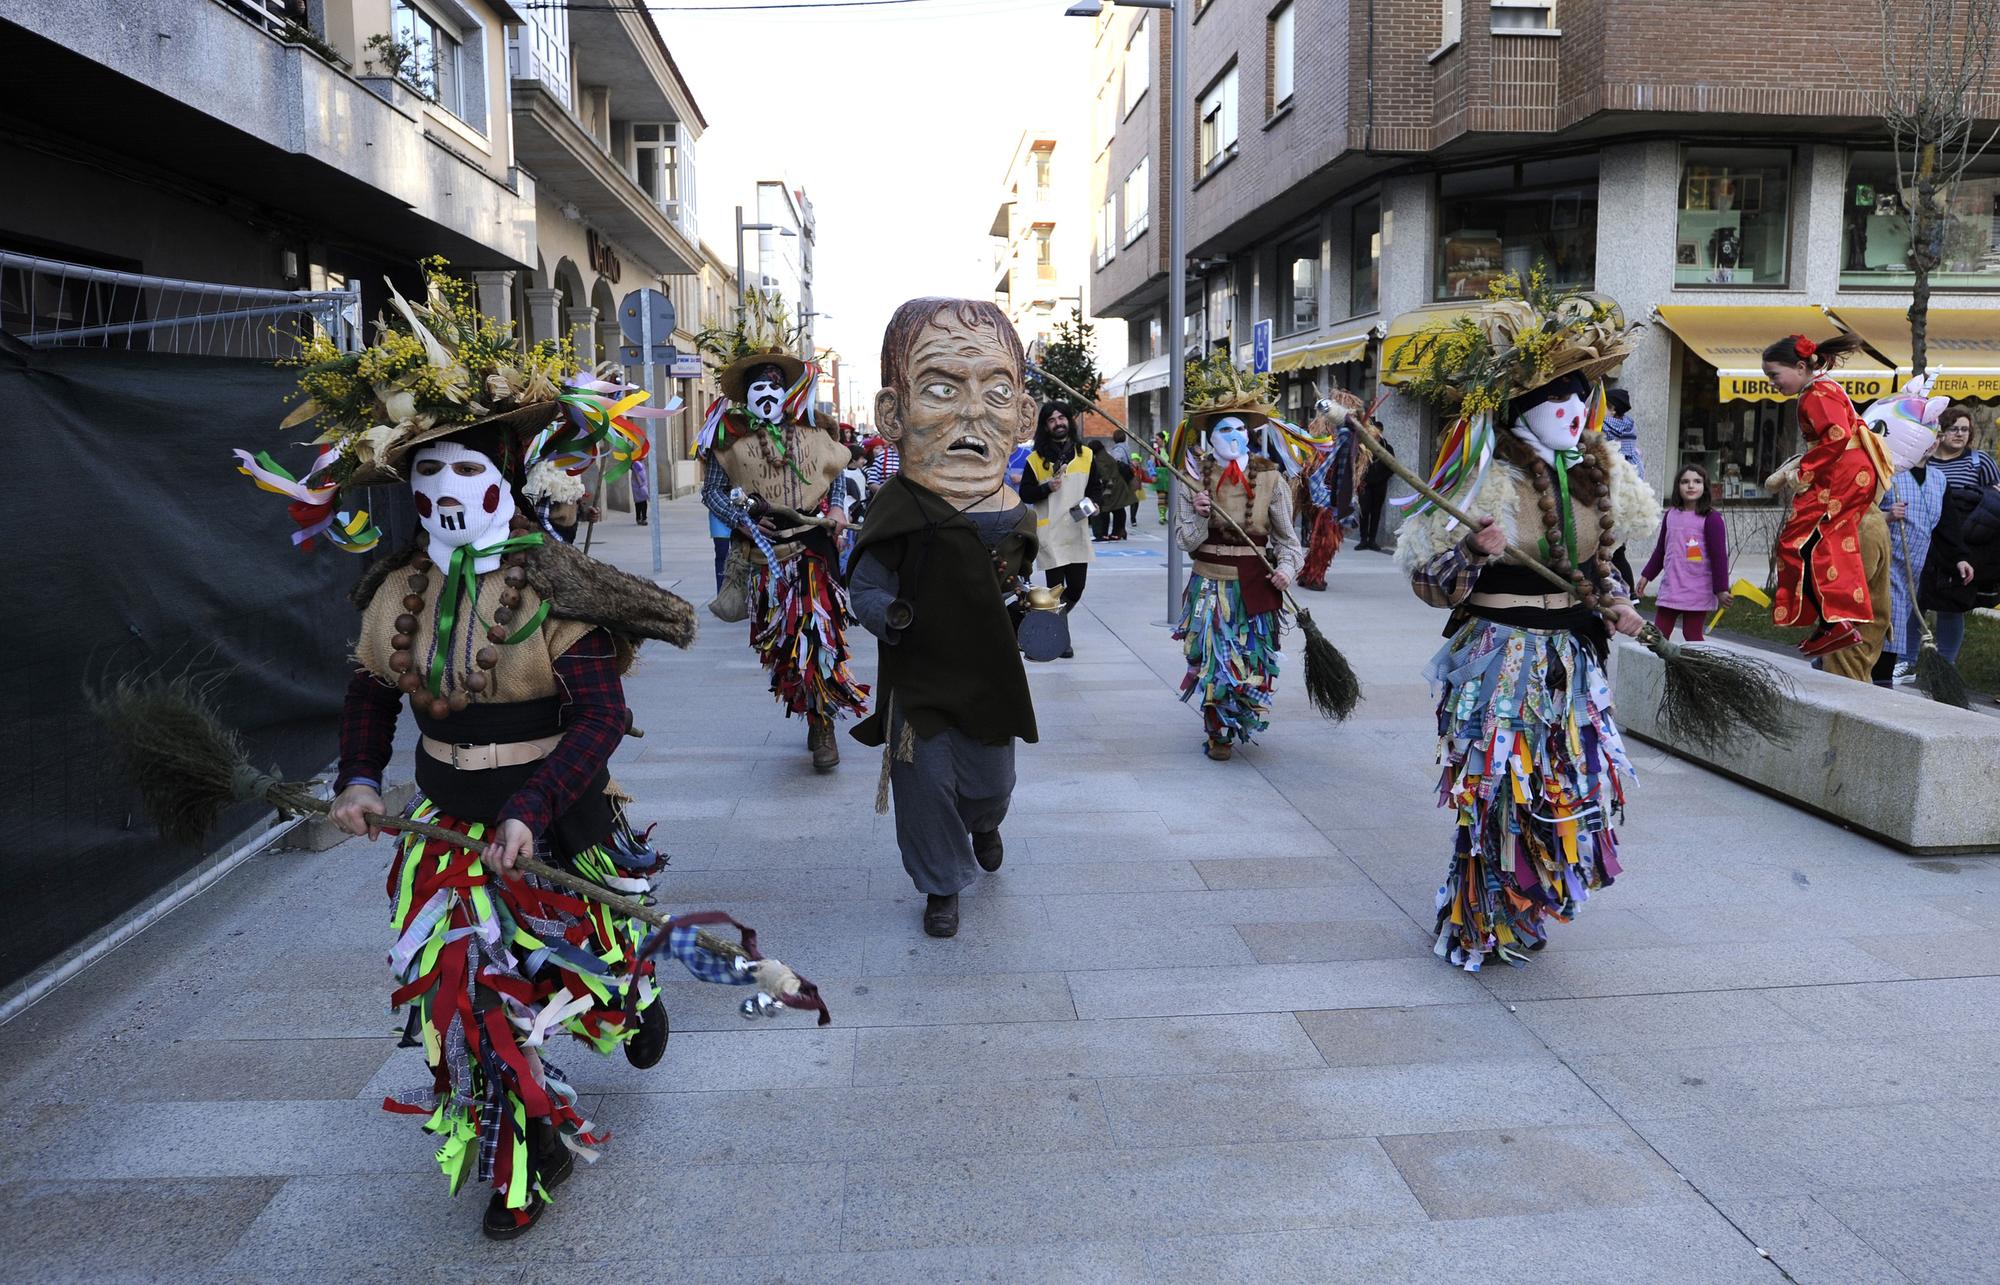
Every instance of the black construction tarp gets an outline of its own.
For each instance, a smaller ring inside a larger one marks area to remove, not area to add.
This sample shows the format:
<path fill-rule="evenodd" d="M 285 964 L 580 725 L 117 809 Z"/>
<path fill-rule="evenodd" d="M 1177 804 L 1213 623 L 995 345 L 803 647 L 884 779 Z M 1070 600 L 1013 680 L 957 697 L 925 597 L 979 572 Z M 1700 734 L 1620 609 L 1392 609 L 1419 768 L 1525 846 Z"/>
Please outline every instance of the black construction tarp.
<path fill-rule="evenodd" d="M 0 937 L 0 986 L 15 981 L 144 901 L 201 862 L 205 851 L 164 843 L 139 810 L 104 733 L 85 710 L 85 682 L 153 668 L 223 676 L 215 689 L 222 716 L 241 731 L 256 763 L 295 778 L 317 774 L 336 755 L 338 714 L 357 617 L 345 598 L 364 561 L 320 543 L 311 553 L 295 550 L 284 499 L 260 491 L 236 470 L 230 448 L 266 449 L 297 474 L 312 456 L 276 429 L 296 374 L 259 362 L 98 350 L 24 353 L 0 348 L 0 417 L 11 459 L 0 519 L 11 620 L 0 703 L 0 885 L 8 889 L 10 931 Z M 209 843 L 217 846 L 258 822 L 259 809 L 245 806 L 226 816 Z"/>

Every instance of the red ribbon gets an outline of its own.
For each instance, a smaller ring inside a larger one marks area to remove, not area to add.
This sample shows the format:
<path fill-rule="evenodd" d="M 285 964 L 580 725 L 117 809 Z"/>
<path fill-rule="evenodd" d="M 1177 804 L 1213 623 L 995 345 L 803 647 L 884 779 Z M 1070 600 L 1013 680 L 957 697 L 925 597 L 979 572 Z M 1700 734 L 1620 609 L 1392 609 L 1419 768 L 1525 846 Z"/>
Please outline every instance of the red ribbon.
<path fill-rule="evenodd" d="M 1247 491 L 1248 487 L 1247 479 L 1240 465 L 1240 461 L 1232 460 L 1220 476 L 1218 480 L 1218 489 L 1221 484 L 1233 481 L 1238 486 Z"/>
<path fill-rule="evenodd" d="M 1802 334 L 1796 334 L 1792 337 L 1795 351 L 1800 357 L 1809 359 L 1816 355 L 1817 347 L 1815 342 Z"/>

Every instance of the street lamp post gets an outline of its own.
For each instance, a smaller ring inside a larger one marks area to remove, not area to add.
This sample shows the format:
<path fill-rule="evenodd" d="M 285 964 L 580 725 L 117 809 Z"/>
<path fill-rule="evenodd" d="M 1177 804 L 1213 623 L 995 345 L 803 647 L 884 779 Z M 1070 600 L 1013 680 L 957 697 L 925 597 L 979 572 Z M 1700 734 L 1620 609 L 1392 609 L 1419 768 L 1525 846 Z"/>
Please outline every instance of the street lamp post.
<path fill-rule="evenodd" d="M 1185 341 L 1186 263 L 1185 197 L 1189 184 L 1189 150 L 1180 134 L 1191 115 L 1187 99 L 1186 62 L 1193 0 L 1109 0 L 1112 4 L 1171 12 L 1169 43 L 1169 123 L 1163 143 L 1169 155 L 1168 232 L 1167 338 L 1170 349 L 1167 423 L 1182 410 L 1185 395 L 1186 351 Z M 1178 619 L 1183 577 L 1182 552 L 1170 526 L 1167 539 L 1169 579 L 1166 620 L 1170 625 Z M 1095 18 L 1102 13 L 1103 0 L 1078 0 L 1066 10 L 1066 16 Z M 1169 523 L 1176 509 L 1180 484 L 1177 473 L 1170 467 L 1168 483 Z M 1161 432 L 1155 442 L 1162 445 L 1171 438 L 1171 432 Z M 1167 461 L 1177 467 L 1182 461 Z"/>
<path fill-rule="evenodd" d="M 743 209 L 739 204 L 735 209 L 735 262 L 738 294 L 737 311 L 739 326 L 746 318 L 743 241 L 743 234 L 747 231 L 773 231 L 782 236 L 797 236 L 792 229 L 775 224 L 767 223 L 746 224 L 743 219 Z"/>

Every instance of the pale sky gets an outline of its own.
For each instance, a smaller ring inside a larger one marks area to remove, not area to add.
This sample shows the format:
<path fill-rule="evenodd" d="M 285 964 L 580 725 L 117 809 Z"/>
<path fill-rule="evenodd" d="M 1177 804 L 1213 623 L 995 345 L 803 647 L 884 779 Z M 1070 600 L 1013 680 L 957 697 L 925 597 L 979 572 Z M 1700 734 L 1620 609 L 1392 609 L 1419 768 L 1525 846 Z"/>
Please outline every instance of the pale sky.
<path fill-rule="evenodd" d="M 991 296 L 989 230 L 1008 160 L 1022 130 L 1043 123 L 1089 129 L 1087 77 L 1093 22 L 1062 17 L 1068 0 L 920 0 L 874 8 L 696 13 L 656 4 L 655 17 L 710 126 L 697 145 L 697 210 L 703 239 L 727 262 L 734 258 L 734 206 L 754 222 L 754 182 L 779 177 L 807 190 L 818 221 L 814 287 L 819 343 L 840 350 L 853 393 L 873 399 L 882 329 L 898 304 L 921 295 Z"/>

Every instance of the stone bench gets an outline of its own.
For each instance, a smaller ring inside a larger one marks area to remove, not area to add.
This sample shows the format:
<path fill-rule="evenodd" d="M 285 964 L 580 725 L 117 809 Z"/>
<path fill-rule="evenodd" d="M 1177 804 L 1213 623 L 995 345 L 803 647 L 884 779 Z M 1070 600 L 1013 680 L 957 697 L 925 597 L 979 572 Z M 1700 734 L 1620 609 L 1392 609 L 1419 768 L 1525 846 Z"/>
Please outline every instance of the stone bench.
<path fill-rule="evenodd" d="M 1823 674 L 1797 658 L 1761 651 L 1750 652 L 1781 666 L 1797 687 L 1796 738 L 1784 747 L 1748 735 L 1717 753 L 1677 744 L 1660 728 L 1657 715 L 1663 680 L 1663 663 L 1643 646 L 1620 640 L 1614 657 L 1612 682 L 1619 726 L 1627 734 L 1915 854 L 2000 851 L 2000 718 L 1939 704 L 1908 688 L 1891 690 Z"/>

